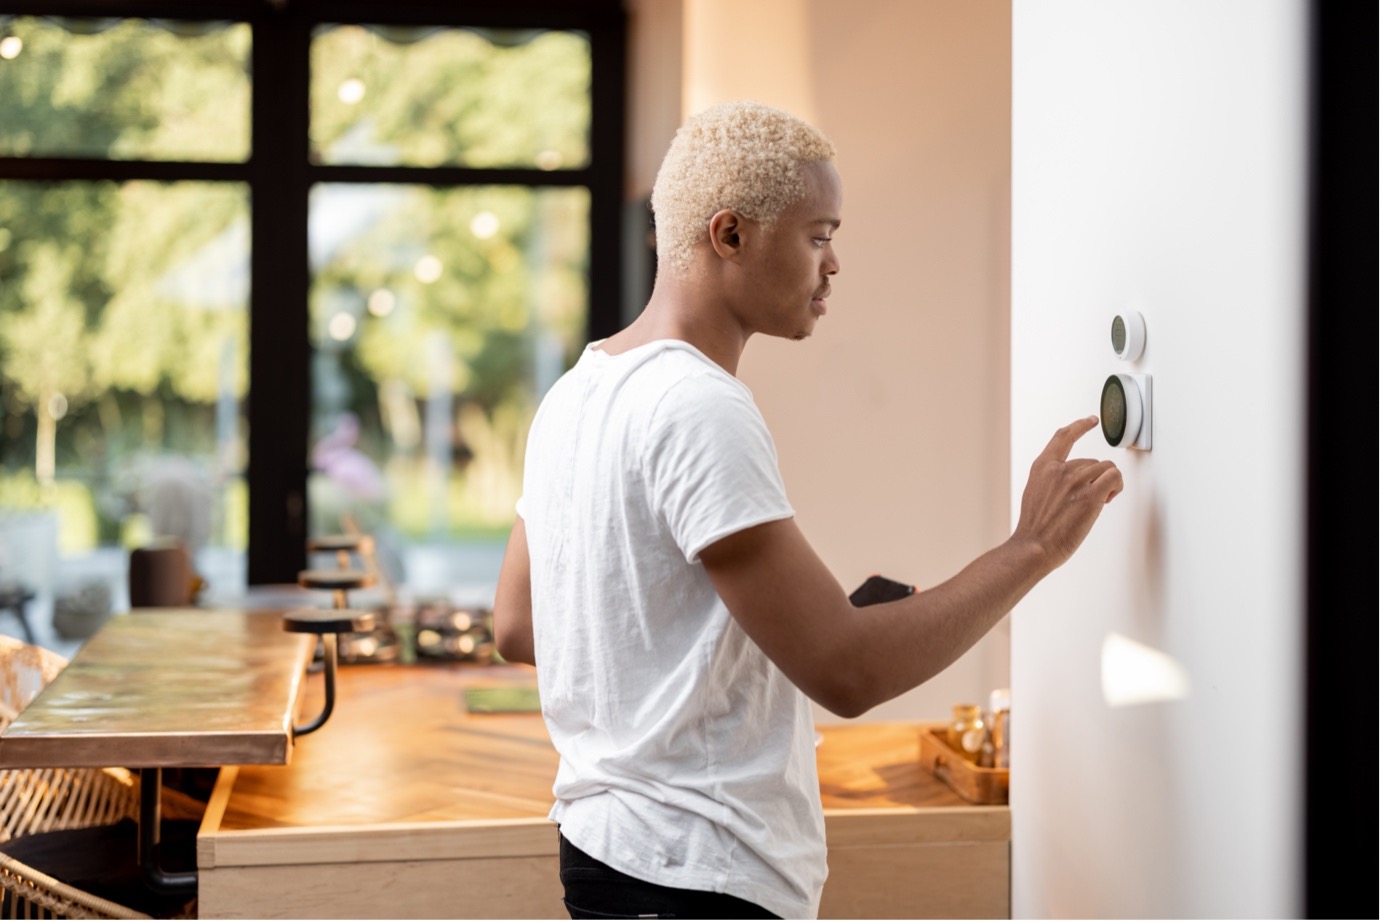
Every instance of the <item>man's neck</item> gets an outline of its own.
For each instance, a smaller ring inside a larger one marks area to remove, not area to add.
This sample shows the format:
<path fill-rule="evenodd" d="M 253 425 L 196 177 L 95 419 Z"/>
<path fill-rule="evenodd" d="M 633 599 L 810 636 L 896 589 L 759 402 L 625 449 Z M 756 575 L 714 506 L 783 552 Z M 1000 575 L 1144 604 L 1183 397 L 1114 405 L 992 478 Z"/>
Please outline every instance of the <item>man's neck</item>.
<path fill-rule="evenodd" d="M 601 347 L 604 352 L 618 354 L 656 340 L 673 339 L 689 343 L 733 376 L 750 334 L 738 323 L 725 303 L 695 278 L 680 276 L 676 278 L 659 278 L 647 306 L 630 325 L 605 340 Z"/>

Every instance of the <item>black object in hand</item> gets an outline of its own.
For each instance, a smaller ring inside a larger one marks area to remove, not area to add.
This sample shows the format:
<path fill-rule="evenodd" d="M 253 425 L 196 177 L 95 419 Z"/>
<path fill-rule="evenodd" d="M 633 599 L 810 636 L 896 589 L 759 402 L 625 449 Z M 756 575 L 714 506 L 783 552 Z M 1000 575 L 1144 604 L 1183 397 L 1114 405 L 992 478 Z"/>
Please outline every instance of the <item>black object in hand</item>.
<path fill-rule="evenodd" d="M 859 607 L 902 599 L 916 592 L 916 587 L 878 575 L 872 575 L 848 597 L 853 606 Z"/>

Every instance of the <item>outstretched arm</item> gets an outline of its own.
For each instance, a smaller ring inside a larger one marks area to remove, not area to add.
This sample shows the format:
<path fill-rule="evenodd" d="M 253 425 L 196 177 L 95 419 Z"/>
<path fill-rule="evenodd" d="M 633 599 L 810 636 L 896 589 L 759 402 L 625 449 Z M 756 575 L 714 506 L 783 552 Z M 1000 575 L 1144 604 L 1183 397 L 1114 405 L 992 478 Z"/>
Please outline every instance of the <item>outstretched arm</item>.
<path fill-rule="evenodd" d="M 498 581 L 493 612 L 496 645 L 500 654 L 506 661 L 534 664 L 531 592 L 529 554 L 523 518 L 516 516 L 504 557 Z"/>
<path fill-rule="evenodd" d="M 743 629 L 782 671 L 812 699 L 840 716 L 855 716 L 924 682 L 947 667 L 984 636 L 1040 580 L 1070 558 L 1088 534 L 1104 505 L 1123 489 L 1121 474 L 1112 462 L 1067 458 L 1076 440 L 1095 426 L 1097 420 L 1091 416 L 1059 429 L 1032 465 L 1022 499 L 1018 526 L 1007 541 L 978 558 L 946 582 L 901 600 L 857 609 L 791 519 L 771 522 L 730 535 L 705 549 L 700 557 L 719 594 Z"/>

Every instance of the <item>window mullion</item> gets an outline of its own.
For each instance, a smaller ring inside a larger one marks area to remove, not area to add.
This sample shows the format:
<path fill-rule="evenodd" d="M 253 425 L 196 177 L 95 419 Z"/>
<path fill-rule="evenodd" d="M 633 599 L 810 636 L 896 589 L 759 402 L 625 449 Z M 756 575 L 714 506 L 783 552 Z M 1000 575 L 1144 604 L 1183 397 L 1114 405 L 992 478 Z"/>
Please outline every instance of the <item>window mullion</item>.
<path fill-rule="evenodd" d="M 310 353 L 307 309 L 309 280 L 308 250 L 309 22 L 290 10 L 267 9 L 253 20 L 252 87 L 250 355 L 248 486 L 249 490 L 249 539 L 246 581 L 251 585 L 294 582 L 306 565 L 307 479 L 306 448 L 308 441 L 310 395 Z"/>

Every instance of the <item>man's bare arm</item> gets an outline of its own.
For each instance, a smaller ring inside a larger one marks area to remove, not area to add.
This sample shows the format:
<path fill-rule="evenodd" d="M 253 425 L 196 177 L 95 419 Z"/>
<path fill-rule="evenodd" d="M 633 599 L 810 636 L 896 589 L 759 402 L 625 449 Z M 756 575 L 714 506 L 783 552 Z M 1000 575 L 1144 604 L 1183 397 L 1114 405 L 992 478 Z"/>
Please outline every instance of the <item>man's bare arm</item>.
<path fill-rule="evenodd" d="M 504 557 L 498 581 L 493 613 L 495 638 L 498 651 L 506 661 L 534 664 L 533 633 L 529 554 L 523 518 L 516 516 Z"/>
<path fill-rule="evenodd" d="M 701 560 L 727 607 L 752 639 L 799 688 L 829 711 L 853 717 L 918 685 L 942 671 L 982 638 L 1037 582 L 1068 559 L 1086 537 L 1104 505 L 1123 489 L 1121 475 L 1112 462 L 1067 458 L 1076 439 L 1094 427 L 1096 419 L 1087 417 L 1059 430 L 1034 463 L 1022 498 L 1019 524 L 1007 542 L 987 552 L 944 583 L 898 601 L 856 609 L 792 519 L 760 525 L 724 538 L 702 551 Z"/>

